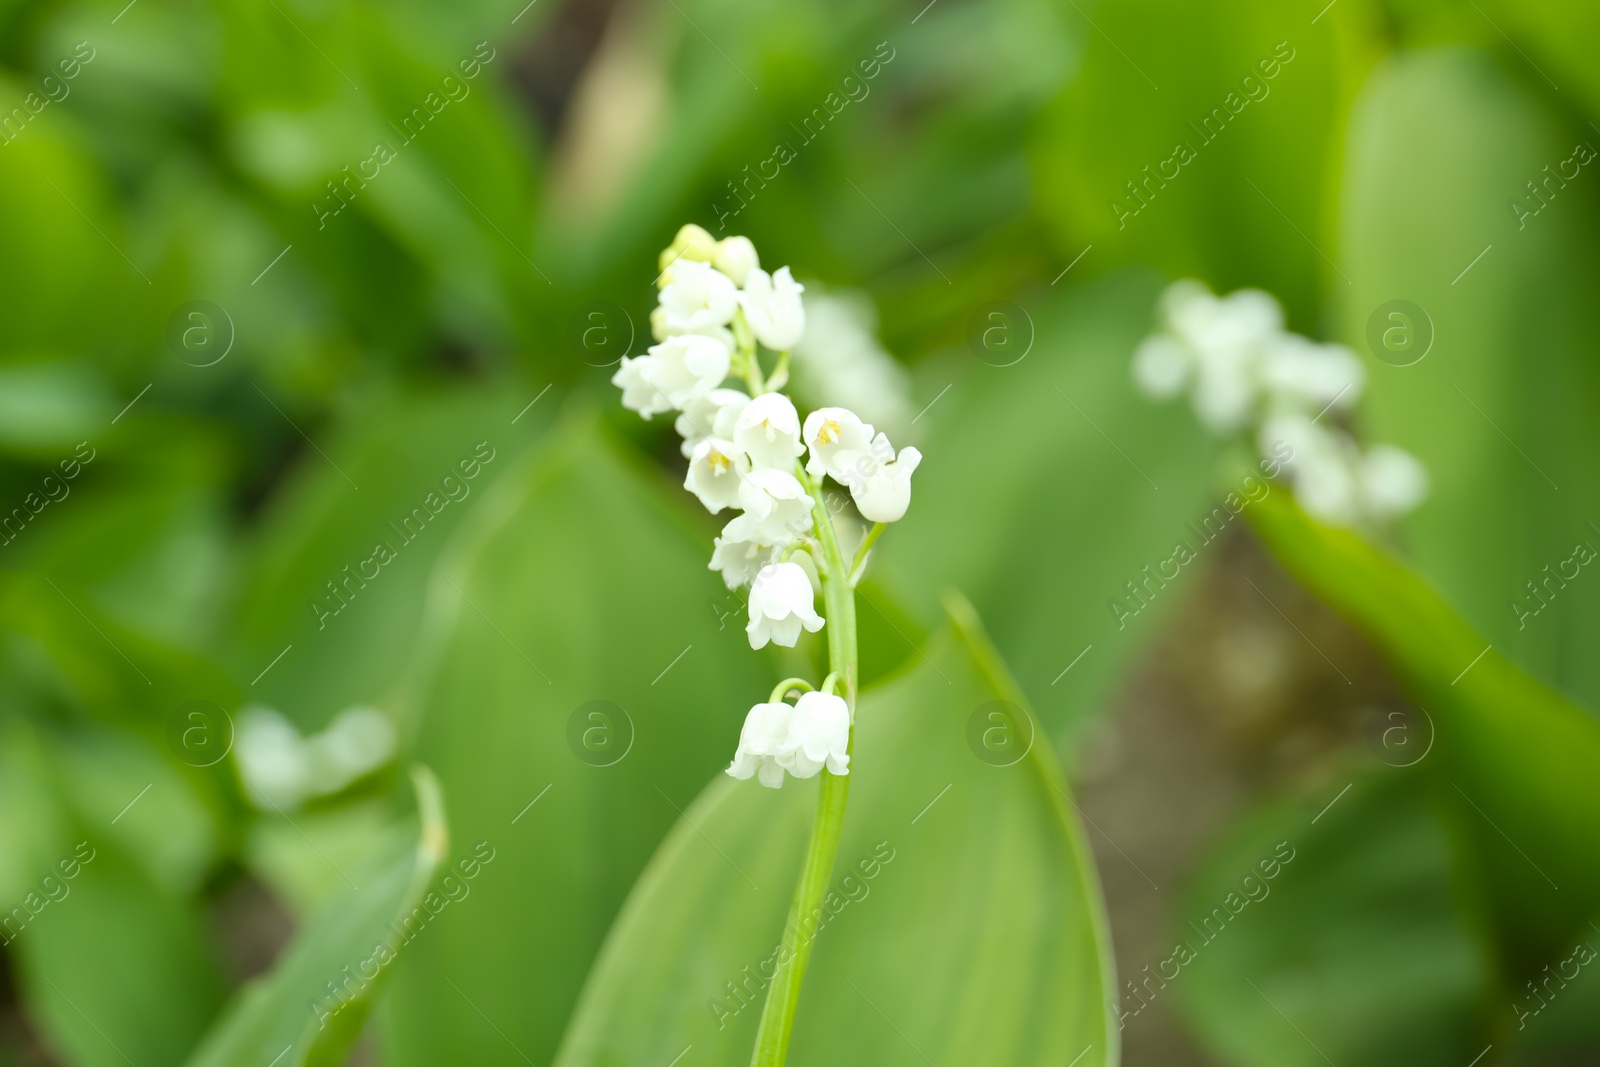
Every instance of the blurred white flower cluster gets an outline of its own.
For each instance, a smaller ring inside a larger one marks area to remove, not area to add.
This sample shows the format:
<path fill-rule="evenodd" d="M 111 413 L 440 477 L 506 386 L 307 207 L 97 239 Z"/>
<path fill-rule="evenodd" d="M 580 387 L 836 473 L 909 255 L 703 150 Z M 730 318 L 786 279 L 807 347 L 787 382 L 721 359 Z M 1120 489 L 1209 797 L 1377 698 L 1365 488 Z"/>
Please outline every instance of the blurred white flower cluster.
<path fill-rule="evenodd" d="M 243 708 L 238 715 L 233 753 L 246 796 L 260 810 L 291 810 L 312 799 L 335 794 L 387 764 L 396 752 L 396 733 L 388 716 L 369 706 L 352 706 L 340 711 L 322 732 L 306 737 L 285 717 L 273 708 L 257 705 Z"/>
<path fill-rule="evenodd" d="M 1268 292 L 1246 289 L 1218 298 L 1198 281 L 1186 280 L 1171 284 L 1159 302 L 1161 328 L 1143 341 L 1133 359 L 1135 383 L 1149 396 L 1163 400 L 1189 390 L 1196 416 L 1209 431 L 1220 436 L 1251 431 L 1263 456 L 1282 441 L 1293 453 L 1283 466 L 1293 481 L 1295 496 L 1303 508 L 1321 521 L 1339 525 L 1393 519 L 1415 508 L 1427 494 L 1427 474 L 1418 460 L 1398 447 L 1380 444 L 1365 450 L 1327 415 L 1351 411 L 1363 392 L 1366 371 L 1355 353 L 1343 345 L 1318 343 L 1286 330 L 1282 308 Z"/>
<path fill-rule="evenodd" d="M 799 393 L 822 404 L 847 406 L 882 429 L 898 433 L 908 430 L 914 414 L 909 373 L 877 340 L 877 310 L 866 292 L 833 290 L 807 295 L 807 331 L 795 350 L 794 380 Z"/>
<path fill-rule="evenodd" d="M 735 512 L 715 539 L 710 564 L 731 590 L 749 584 L 747 637 L 753 649 L 772 643 L 793 648 L 802 632 L 818 632 L 826 622 L 815 610 L 816 580 L 847 581 L 846 573 L 827 574 L 816 525 L 832 521 L 817 499 L 827 477 L 847 488 L 861 516 L 876 525 L 900 520 L 910 504 L 910 480 L 922 457 L 916 448 L 894 449 L 887 436 L 844 407 L 820 407 L 804 419 L 783 389 L 788 382 L 791 353 L 801 345 L 808 324 L 802 289 L 786 266 L 767 274 L 751 241 L 738 235 L 718 241 L 697 225 L 686 225 L 662 254 L 659 302 L 650 319 L 656 342 L 644 356 L 623 359 L 612 380 L 622 391 L 622 404 L 646 418 L 673 410 L 688 465 L 684 486 L 712 513 Z M 761 766 L 763 784 L 780 785 L 783 770 L 800 777 L 814 776 L 822 766 L 845 768 L 850 720 L 811 711 L 839 698 L 822 692 L 784 716 L 770 710 L 787 694 L 778 693 L 773 704 L 754 706 L 730 774 L 748 778 Z M 762 367 L 761 348 L 777 354 L 769 372 Z"/>

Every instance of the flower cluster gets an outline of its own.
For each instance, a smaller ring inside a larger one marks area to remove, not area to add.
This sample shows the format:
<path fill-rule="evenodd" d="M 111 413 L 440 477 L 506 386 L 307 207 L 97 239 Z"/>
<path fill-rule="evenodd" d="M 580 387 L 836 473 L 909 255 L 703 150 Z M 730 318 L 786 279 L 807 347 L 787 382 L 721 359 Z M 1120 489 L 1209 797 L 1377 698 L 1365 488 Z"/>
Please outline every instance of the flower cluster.
<path fill-rule="evenodd" d="M 832 774 L 847 774 L 849 758 L 847 753 L 850 718 L 847 704 L 840 696 L 812 691 L 802 693 L 792 706 L 780 700 L 753 706 L 741 731 L 739 747 L 727 773 L 740 780 L 756 776 L 761 784 L 777 789 L 782 783 L 785 771 L 799 778 L 811 778 L 825 766 Z"/>
<path fill-rule="evenodd" d="M 387 715 L 369 706 L 351 706 L 338 713 L 326 729 L 308 737 L 301 734 L 294 724 L 272 707 L 250 706 L 239 713 L 233 754 L 246 795 L 259 810 L 295 809 L 308 800 L 335 794 L 389 763 L 398 745 L 394 727 Z"/>
<path fill-rule="evenodd" d="M 1134 356 L 1134 380 L 1147 395 L 1165 400 L 1188 389 L 1196 416 L 1213 434 L 1225 435 L 1252 430 L 1263 456 L 1285 443 L 1293 455 L 1283 464 L 1293 481 L 1296 498 L 1308 513 L 1325 522 L 1343 525 L 1396 518 L 1418 505 L 1427 493 L 1427 473 L 1414 457 L 1395 446 L 1379 445 L 1363 451 L 1347 431 L 1322 419 L 1331 412 L 1349 413 L 1366 385 L 1364 368 L 1355 353 L 1342 345 L 1317 343 L 1286 330 L 1282 309 L 1270 293 L 1246 289 L 1218 298 L 1199 282 L 1187 280 L 1170 285 L 1160 300 L 1161 329 L 1144 340 Z"/>
<path fill-rule="evenodd" d="M 749 584 L 747 635 L 752 648 L 796 645 L 802 631 L 816 633 L 826 624 L 815 608 L 816 581 L 849 581 L 840 560 L 827 561 L 816 536 L 818 523 L 832 523 L 817 497 L 828 477 L 848 489 L 860 516 L 877 525 L 903 517 L 910 503 L 910 480 L 922 457 L 916 448 L 894 449 L 887 436 L 844 407 L 820 407 L 803 420 L 791 399 L 780 391 L 788 381 L 790 355 L 806 334 L 804 291 L 786 266 L 767 274 L 750 240 L 736 236 L 717 241 L 699 226 L 687 225 L 661 255 L 658 305 L 650 317 L 656 343 L 643 356 L 623 359 L 611 381 L 622 390 L 622 404 L 646 418 L 673 410 L 688 466 L 684 485 L 711 513 L 734 512 L 714 541 L 710 564 L 731 590 Z M 825 688 L 804 693 L 792 708 L 783 702 L 787 689 L 751 709 L 730 774 L 778 787 L 785 773 L 811 778 L 825 766 L 836 775 L 846 773 L 850 722 L 847 703 Z M 769 376 L 762 370 L 761 347 L 777 354 Z"/>

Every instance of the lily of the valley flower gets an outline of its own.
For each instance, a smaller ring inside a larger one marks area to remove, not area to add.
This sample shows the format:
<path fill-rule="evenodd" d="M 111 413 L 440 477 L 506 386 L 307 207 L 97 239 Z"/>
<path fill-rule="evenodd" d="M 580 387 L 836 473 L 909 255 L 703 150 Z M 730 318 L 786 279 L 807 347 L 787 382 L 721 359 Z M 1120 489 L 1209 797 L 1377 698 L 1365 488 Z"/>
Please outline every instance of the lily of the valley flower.
<path fill-rule="evenodd" d="M 834 775 L 848 775 L 850 718 L 847 703 L 837 695 L 807 691 L 791 706 L 782 702 L 755 704 L 747 715 L 736 754 L 726 773 L 741 780 L 756 776 L 762 785 L 776 789 L 782 785 L 785 772 L 797 778 L 811 778 L 825 767 Z"/>
<path fill-rule="evenodd" d="M 664 272 L 679 260 L 709 262 L 713 259 L 718 243 L 708 231 L 696 224 L 690 223 L 681 227 L 670 245 L 659 254 L 658 269 Z"/>
<path fill-rule="evenodd" d="M 619 368 L 611 378 L 612 383 L 622 389 L 621 401 L 624 407 L 637 412 L 644 418 L 649 419 L 655 414 L 673 410 L 673 406 L 663 391 L 656 386 L 645 373 L 655 365 L 655 357 L 647 355 L 638 357 L 622 357 Z"/>
<path fill-rule="evenodd" d="M 843 697 L 823 692 L 806 692 L 799 696 L 789 723 L 789 740 L 794 749 L 790 762 L 784 767 L 796 778 L 810 778 L 825 766 L 834 775 L 848 774 L 850 719 L 849 707 Z"/>
<path fill-rule="evenodd" d="M 748 238 L 741 236 L 730 236 L 717 243 L 711 259 L 712 264 L 736 285 L 743 288 L 751 271 L 759 269 L 759 257 L 753 244 Z"/>
<path fill-rule="evenodd" d="M 757 469 L 744 476 L 738 484 L 738 505 L 744 512 L 728 522 L 723 531 L 723 538 L 732 541 L 753 541 L 763 544 L 781 546 L 790 544 L 812 528 L 812 509 L 814 501 L 794 475 L 782 470 Z"/>
<path fill-rule="evenodd" d="M 914 447 L 905 447 L 896 457 L 885 462 L 868 461 L 848 471 L 852 476 L 849 487 L 858 510 L 865 519 L 876 523 L 896 522 L 903 517 L 909 506 L 911 494 L 911 477 L 922 459 L 920 451 Z"/>
<path fill-rule="evenodd" d="M 790 756 L 788 736 L 793 707 L 783 701 L 752 705 L 743 726 L 735 756 L 727 771 L 730 776 L 744 781 L 755 775 L 762 785 L 775 789 L 782 786 L 786 770 L 778 759 Z"/>
<path fill-rule="evenodd" d="M 684 439 L 680 450 L 685 457 L 692 455 L 695 446 L 708 437 L 731 441 L 735 422 L 739 414 L 750 401 L 750 396 L 736 389 L 717 388 L 685 406 L 675 422 L 675 429 Z"/>
<path fill-rule="evenodd" d="M 734 444 L 756 469 L 793 470 L 797 459 L 805 447 L 801 440 L 801 424 L 797 410 L 787 396 L 774 392 L 755 397 L 740 412 L 735 422 L 732 438 Z"/>
<path fill-rule="evenodd" d="M 1391 518 L 1411 512 L 1426 497 L 1429 485 L 1426 469 L 1418 459 L 1397 446 L 1381 444 L 1371 447 L 1363 456 L 1361 470 L 1361 484 L 1367 512 L 1381 518 Z"/>
<path fill-rule="evenodd" d="M 753 333 L 762 344 L 776 351 L 788 351 L 800 340 L 805 328 L 805 315 L 801 297 L 804 287 L 793 280 L 790 270 L 786 265 L 770 275 L 758 268 L 751 269 L 745 279 L 744 288 L 738 294 L 738 300 Z"/>
<path fill-rule="evenodd" d="M 708 568 L 720 573 L 728 589 L 733 590 L 751 582 L 763 567 L 770 563 L 775 550 L 773 545 L 752 541 L 730 540 L 715 536 L 713 553 Z"/>
<path fill-rule="evenodd" d="M 1349 409 L 1360 397 L 1365 384 L 1365 370 L 1356 354 L 1344 345 L 1320 344 L 1295 334 L 1285 334 L 1269 346 L 1261 367 L 1261 381 L 1267 393 L 1275 402 L 1318 411 L 1331 405 L 1338 409 Z"/>
<path fill-rule="evenodd" d="M 752 649 L 761 649 L 770 641 L 784 647 L 793 647 L 797 642 L 802 628 L 807 632 L 816 632 L 824 626 L 824 619 L 816 613 L 814 606 L 815 593 L 806 572 L 795 562 L 784 562 L 766 565 L 758 572 L 751 586 L 747 632 Z"/>
<path fill-rule="evenodd" d="M 674 336 L 649 348 L 647 358 L 653 361 L 643 369 L 644 379 L 661 391 L 672 408 L 681 409 L 709 395 L 728 375 L 731 357 L 728 347 L 714 338 L 696 335 Z"/>
<path fill-rule="evenodd" d="M 693 493 L 713 515 L 725 508 L 739 507 L 740 498 L 739 489 L 745 474 L 736 450 L 730 442 L 710 437 L 697 445 L 691 456 L 684 487 Z"/>
<path fill-rule="evenodd" d="M 1230 433 L 1243 427 L 1253 413 L 1261 391 L 1260 369 L 1270 345 L 1284 336 L 1282 310 L 1270 294 L 1257 290 L 1241 290 L 1222 298 L 1215 297 L 1198 282 L 1186 281 L 1169 286 L 1160 303 L 1165 334 L 1148 339 L 1135 355 L 1135 380 L 1153 396 L 1169 396 L 1192 383 L 1194 410 L 1204 425 L 1215 433 Z"/>
<path fill-rule="evenodd" d="M 850 410 L 840 407 L 824 407 L 811 412 L 804 422 L 803 437 L 809 452 L 805 470 L 814 477 L 830 476 L 842 484 L 848 484 L 844 472 L 855 466 L 863 456 L 869 455 L 874 433 L 873 426 L 863 422 Z"/>
<path fill-rule="evenodd" d="M 699 334 L 727 326 L 732 320 L 739 303 L 739 293 L 732 281 L 708 263 L 695 260 L 682 259 L 670 266 L 670 280 L 660 293 L 659 306 L 664 312 L 662 324 L 667 334 Z"/>
<path fill-rule="evenodd" d="M 1252 425 L 1264 456 L 1287 444 L 1293 458 L 1282 465 L 1293 481 L 1296 498 L 1308 513 L 1327 523 L 1346 525 L 1370 519 L 1391 519 L 1414 508 L 1427 493 L 1427 475 L 1416 459 L 1398 448 L 1380 446 L 1363 453 L 1359 445 L 1326 414 L 1352 408 L 1365 388 L 1365 369 L 1356 354 L 1341 344 L 1321 344 L 1285 330 L 1282 310 L 1268 293 L 1245 289 L 1219 299 L 1194 280 L 1172 284 L 1160 301 L 1162 329 L 1144 340 L 1134 356 L 1134 380 L 1146 394 L 1163 399 L 1190 389 L 1196 416 L 1213 433 L 1229 434 Z"/>
<path fill-rule="evenodd" d="M 1378 445 L 1363 453 L 1354 440 L 1342 430 L 1326 427 L 1301 415 L 1278 415 L 1265 421 L 1258 439 L 1265 449 L 1280 441 L 1289 444 L 1293 455 L 1283 466 L 1293 481 L 1296 499 L 1308 514 L 1326 523 L 1347 525 L 1365 518 L 1390 519 L 1410 511 L 1426 496 L 1428 484 L 1425 468 L 1412 455 L 1392 445 Z"/>
<path fill-rule="evenodd" d="M 909 507 L 912 475 L 922 459 L 919 449 L 907 447 L 897 455 L 886 435 L 879 433 L 873 436 L 873 427 L 862 422 L 853 412 L 843 408 L 822 408 L 807 417 L 803 435 L 810 452 L 806 466 L 807 472 L 816 477 L 827 475 L 849 488 L 858 511 L 870 522 L 883 523 L 898 521 Z"/>

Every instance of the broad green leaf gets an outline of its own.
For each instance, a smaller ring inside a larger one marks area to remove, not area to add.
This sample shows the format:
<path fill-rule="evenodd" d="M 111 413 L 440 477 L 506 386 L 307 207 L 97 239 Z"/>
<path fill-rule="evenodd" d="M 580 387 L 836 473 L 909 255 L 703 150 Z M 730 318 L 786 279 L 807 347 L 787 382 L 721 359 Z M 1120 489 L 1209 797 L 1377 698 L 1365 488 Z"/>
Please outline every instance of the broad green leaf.
<path fill-rule="evenodd" d="M 928 576 L 968 593 L 1052 734 L 1093 712 L 1140 641 L 1158 633 L 1160 617 L 1193 588 L 1202 559 L 1185 567 L 1167 583 L 1144 573 L 1172 557 L 1175 541 L 1196 541 L 1188 524 L 1202 522 L 1230 490 L 1214 478 L 1216 447 L 1192 423 L 1136 393 L 1129 369 L 1132 351 L 1147 330 L 1158 287 L 1155 278 L 1123 275 L 1026 302 L 1023 319 L 1009 313 L 996 325 L 1034 340 L 1027 357 L 1010 366 L 989 366 L 963 352 L 971 367 L 929 412 L 911 511 L 883 540 L 873 567 L 879 581 L 930 627 L 938 620 L 936 591 Z M 859 611 L 864 627 L 879 618 L 876 599 Z M 1129 591 L 1135 582 L 1148 608 Z M 911 654 L 905 638 L 896 649 Z"/>
<path fill-rule="evenodd" d="M 1473 861 L 1469 868 L 1496 927 L 1503 969 L 1514 978 L 1521 970 L 1536 971 L 1600 906 L 1600 855 L 1591 844 L 1600 837 L 1600 721 L 1519 669 L 1449 609 L 1421 578 L 1352 532 L 1319 526 L 1281 494 L 1250 510 L 1253 525 L 1271 549 L 1298 578 L 1373 640 L 1405 682 L 1435 731 L 1434 750 L 1424 767 L 1437 776 L 1436 789 Z"/>
<path fill-rule="evenodd" d="M 1600 148 L 1600 136 L 1549 108 L 1507 64 L 1520 61 L 1450 48 L 1397 56 L 1375 74 L 1351 120 L 1341 239 L 1352 285 L 1340 319 L 1346 340 L 1371 354 L 1367 427 L 1372 439 L 1396 442 L 1423 459 L 1433 484 L 1431 496 L 1405 524 L 1406 541 L 1422 572 L 1487 641 L 1528 671 L 1593 707 L 1600 707 L 1600 584 L 1574 556 L 1578 545 L 1600 550 L 1600 481 L 1594 477 L 1591 458 L 1599 452 L 1600 321 L 1593 295 L 1600 287 L 1600 259 L 1591 236 L 1600 224 L 1600 160 L 1561 167 L 1575 178 L 1538 186 L 1549 203 L 1526 218 L 1541 202 L 1526 184 L 1546 181 L 1582 141 Z"/>
<path fill-rule="evenodd" d="M 1427 774 L 1382 766 L 1354 769 L 1347 795 L 1339 784 L 1316 797 L 1255 810 L 1212 851 L 1189 887 L 1170 953 L 1130 977 L 1139 991 L 1122 993 L 1127 1027 L 1140 1026 L 1143 1002 L 1176 996 L 1195 1032 L 1220 1062 L 1245 1067 L 1311 1067 L 1329 1062 L 1401 1067 L 1462 1067 L 1490 1043 L 1492 1008 L 1499 990 L 1489 952 L 1463 909 L 1453 877 L 1449 834 L 1429 800 Z"/>
<path fill-rule="evenodd" d="M 377 995 L 396 961 L 407 953 L 411 937 L 425 937 L 431 919 L 423 908 L 432 878 L 448 854 L 449 838 L 441 793 L 436 777 L 423 765 L 415 765 L 412 772 L 418 807 L 418 825 L 399 828 L 369 868 L 356 872 L 354 887 L 330 900 L 310 918 L 269 975 L 252 982 L 239 993 L 201 1047 L 186 1062 L 189 1067 L 236 1067 L 243 1064 L 272 1064 L 278 1067 L 344 1064 Z"/>
<path fill-rule="evenodd" d="M 442 777 L 460 840 L 487 841 L 499 857 L 478 881 L 471 901 L 452 909 L 403 959 L 384 1009 L 387 1063 L 403 1065 L 548 1063 L 596 951 L 639 871 L 703 782 L 731 759 L 745 712 L 776 682 L 770 657 L 752 653 L 741 625 L 742 609 L 707 567 L 717 522 L 660 470 L 637 467 L 589 417 L 578 415 L 559 424 L 545 449 L 514 465 L 472 511 L 433 576 L 413 690 L 421 707 L 415 746 Z"/>
<path fill-rule="evenodd" d="M 1516 51 L 1506 50 L 1505 57 L 1525 83 L 1542 92 L 1576 91 L 1585 99 L 1590 114 L 1600 105 L 1600 76 L 1585 45 L 1600 36 L 1600 8 L 1583 0 L 1491 0 L 1483 5 L 1483 11 L 1470 13 L 1465 17 L 1490 19 L 1512 37 L 1503 39 Z M 1497 47 L 1501 43 L 1487 31 L 1482 39 Z"/>
<path fill-rule="evenodd" d="M 1344 288 L 1327 225 L 1342 113 L 1362 65 L 1363 5 L 1348 5 L 1314 25 L 1304 7 L 1267 0 L 1232 0 L 1203 6 L 1178 0 L 1118 0 L 1079 14 L 1094 21 L 1081 69 L 1043 121 L 1035 164 L 1043 211 L 1063 260 L 1092 247 L 1083 264 L 1088 271 L 1131 262 L 1152 264 L 1171 274 L 1193 274 L 1224 290 L 1252 284 L 1269 288 L 1286 302 L 1292 318 L 1312 320 L 1325 290 Z"/>
<path fill-rule="evenodd" d="M 32 872 L 35 883 L 24 903 L 31 912 L 34 900 L 47 900 L 7 948 L 17 959 L 19 987 L 30 1021 L 65 1061 L 85 1067 L 182 1062 L 222 1002 L 224 987 L 202 908 L 191 897 L 175 895 L 153 880 L 119 841 L 107 839 L 93 822 L 77 823 L 71 849 L 48 858 L 46 868 Z M 115 809 L 102 816 L 107 822 L 117 814 Z"/>
<path fill-rule="evenodd" d="M 975 716 L 997 699 L 1022 710 L 1023 700 L 965 601 L 951 597 L 951 628 L 942 632 L 901 675 L 863 693 L 857 713 L 849 809 L 833 885 L 800 1000 L 791 1054 L 793 1063 L 887 1064 L 1116 1064 L 1118 1039 L 1105 1008 L 1115 981 L 1096 873 L 1049 746 L 1038 742 L 1010 766 L 991 766 L 968 747 Z M 789 781 L 780 792 L 719 776 L 689 809 L 640 880 L 606 943 L 555 1063 L 560 1067 L 667 1063 L 691 1046 L 693 1063 L 733 1067 L 749 1062 L 762 998 L 763 970 L 770 976 L 815 804 L 816 784 Z"/>
<path fill-rule="evenodd" d="M 259 676 L 249 696 L 277 707 L 307 730 L 321 729 L 338 710 L 353 703 L 382 703 L 390 697 L 421 626 L 427 576 L 457 526 L 488 488 L 547 427 L 556 401 L 546 396 L 513 425 L 512 420 L 533 396 L 506 396 L 504 391 L 456 390 L 377 403 L 360 419 L 346 424 L 345 437 L 326 443 L 331 461 L 311 451 L 269 510 L 255 536 L 249 581 L 238 615 L 234 661 L 243 686 Z M 378 545 L 388 546 L 394 558 L 381 561 Z"/>

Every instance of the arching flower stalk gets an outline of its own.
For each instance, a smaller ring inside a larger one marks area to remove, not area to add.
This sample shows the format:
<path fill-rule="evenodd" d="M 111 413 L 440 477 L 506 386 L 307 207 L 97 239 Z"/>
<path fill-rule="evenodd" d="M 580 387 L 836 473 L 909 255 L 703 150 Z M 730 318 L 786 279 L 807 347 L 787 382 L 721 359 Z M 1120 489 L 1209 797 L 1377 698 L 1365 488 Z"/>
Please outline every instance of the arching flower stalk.
<path fill-rule="evenodd" d="M 912 446 L 896 451 L 887 438 L 844 407 L 821 408 L 802 418 L 785 393 L 791 352 L 805 332 L 804 290 L 784 266 L 768 275 L 748 238 L 715 239 L 699 226 L 686 225 L 661 255 L 660 297 L 650 322 L 656 343 L 642 356 L 623 359 L 612 380 L 622 391 L 622 404 L 646 418 L 673 410 L 688 465 L 684 485 L 711 513 L 734 512 L 715 541 L 709 564 L 732 590 L 749 584 L 747 635 L 752 648 L 796 645 L 802 633 L 825 632 L 830 672 L 820 684 L 790 677 L 749 710 L 727 774 L 779 789 L 787 777 L 822 779 L 811 838 L 779 952 L 780 968 L 769 986 L 752 1061 L 755 1067 L 783 1065 L 811 943 L 800 935 L 808 917 L 820 912 L 839 845 L 848 794 L 858 669 L 854 588 L 885 525 L 903 517 L 910 503 L 910 480 L 922 457 Z M 873 525 L 848 561 L 823 492 L 829 478 L 848 490 L 860 515 Z"/>

